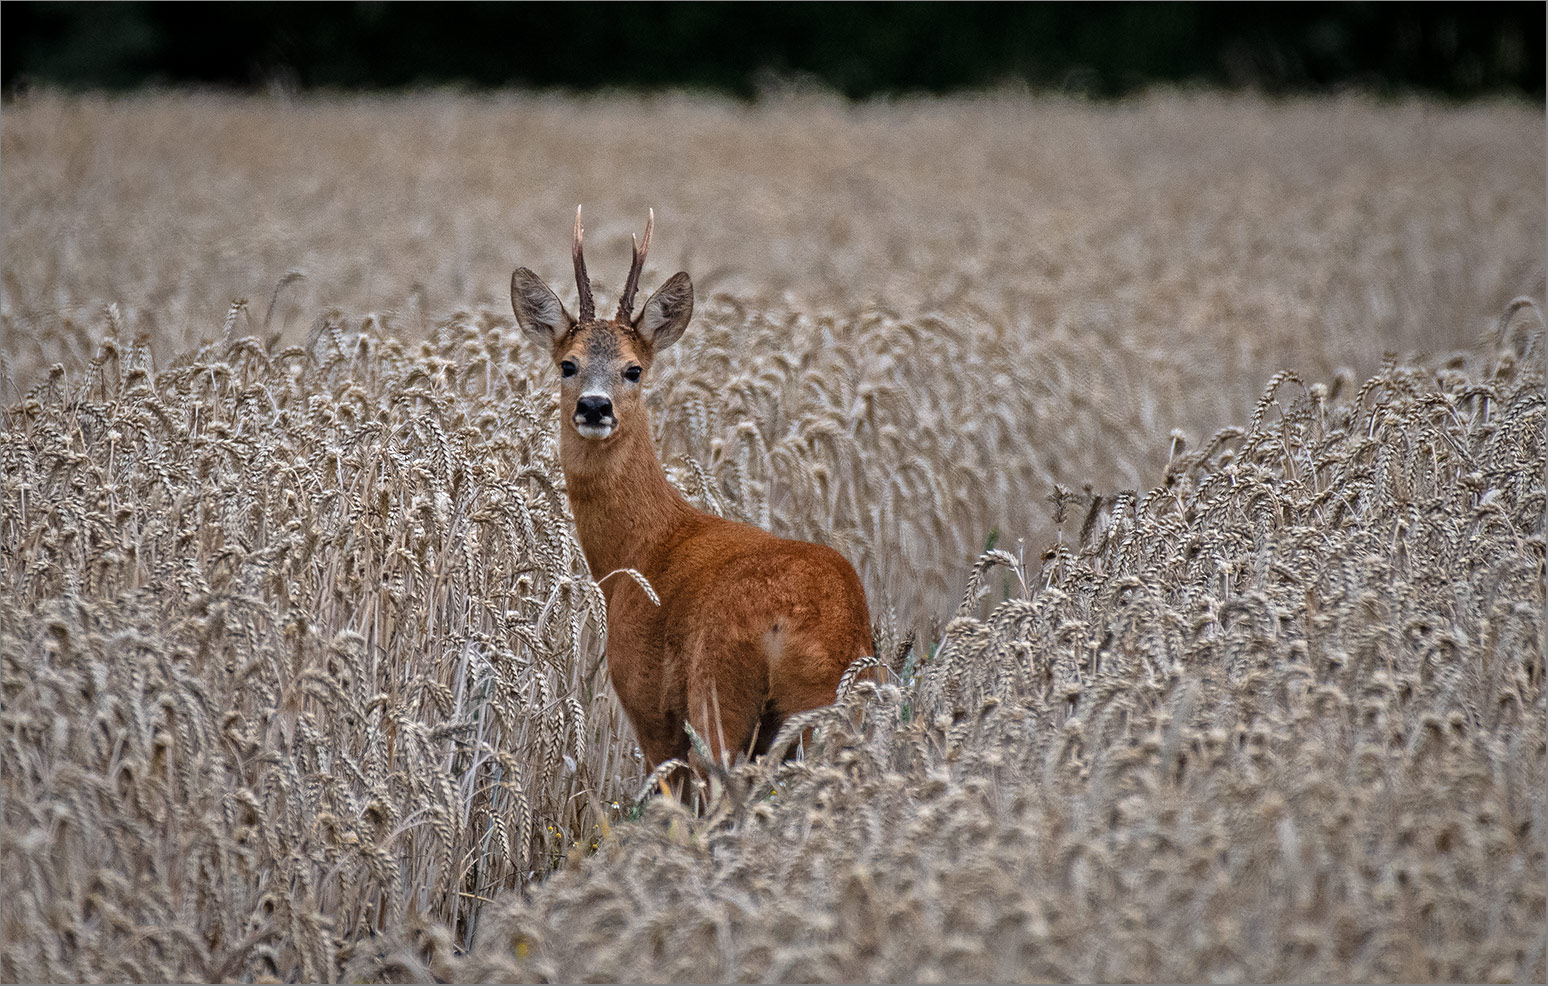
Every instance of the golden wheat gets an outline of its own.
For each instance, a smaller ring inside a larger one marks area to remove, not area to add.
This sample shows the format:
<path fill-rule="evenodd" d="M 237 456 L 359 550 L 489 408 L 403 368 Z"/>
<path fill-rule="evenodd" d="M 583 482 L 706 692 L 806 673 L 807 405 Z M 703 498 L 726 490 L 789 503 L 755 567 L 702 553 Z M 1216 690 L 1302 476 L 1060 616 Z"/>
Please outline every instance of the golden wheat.
<path fill-rule="evenodd" d="M 856 979 L 1542 979 L 1545 865 L 1543 326 L 1543 281 L 1543 119 L 1530 109 L 1159 96 L 1107 106 L 1005 97 L 850 106 L 806 96 L 747 108 L 683 97 L 242 100 L 176 95 L 114 100 L 43 95 L 9 104 L 0 123 L 5 398 L 0 519 L 4 836 L 0 869 L 0 979 L 162 980 L 391 978 Z M 639 794 L 649 786 L 602 667 L 603 604 L 575 543 L 556 459 L 552 381 L 500 295 L 515 263 L 562 272 L 568 213 L 580 199 L 595 216 L 599 290 L 648 204 L 664 221 L 647 281 L 685 266 L 706 298 L 651 390 L 658 440 L 672 479 L 705 508 L 840 547 L 866 580 L 889 673 L 788 729 L 819 727 L 804 760 L 742 768 L 706 787 L 702 817 Z"/>

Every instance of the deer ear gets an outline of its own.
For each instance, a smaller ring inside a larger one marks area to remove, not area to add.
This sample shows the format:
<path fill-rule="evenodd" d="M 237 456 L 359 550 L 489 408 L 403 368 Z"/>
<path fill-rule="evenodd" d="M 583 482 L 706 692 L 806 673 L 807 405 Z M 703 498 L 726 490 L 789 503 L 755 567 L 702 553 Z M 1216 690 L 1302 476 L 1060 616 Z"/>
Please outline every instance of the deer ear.
<path fill-rule="evenodd" d="M 690 320 L 693 308 L 693 287 L 686 272 L 678 272 L 652 294 L 634 324 L 635 329 L 651 346 L 653 351 L 658 352 L 668 347 L 682 335 Z"/>
<path fill-rule="evenodd" d="M 513 272 L 511 282 L 511 299 L 516 319 L 523 330 L 535 341 L 544 346 L 550 346 L 576 323 L 551 289 L 528 268 L 518 268 Z"/>

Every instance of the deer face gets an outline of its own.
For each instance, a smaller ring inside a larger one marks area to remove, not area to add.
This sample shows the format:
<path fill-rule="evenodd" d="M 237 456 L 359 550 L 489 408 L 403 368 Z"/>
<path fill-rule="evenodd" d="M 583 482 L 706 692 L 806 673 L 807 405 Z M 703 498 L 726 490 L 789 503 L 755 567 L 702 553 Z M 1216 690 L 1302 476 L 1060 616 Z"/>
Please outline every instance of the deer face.
<path fill-rule="evenodd" d="M 637 317 L 631 317 L 633 299 L 653 228 L 653 212 L 642 244 L 635 244 L 634 260 L 616 316 L 607 320 L 596 319 L 582 252 L 582 231 L 578 209 L 573 253 L 580 296 L 580 316 L 573 318 L 552 290 L 530 270 L 520 267 L 512 274 L 511 293 L 516 320 L 529 336 L 548 348 L 561 376 L 561 422 L 582 439 L 604 443 L 642 419 L 642 384 L 656 354 L 679 339 L 692 315 L 693 293 L 689 275 L 679 271 L 651 296 Z"/>

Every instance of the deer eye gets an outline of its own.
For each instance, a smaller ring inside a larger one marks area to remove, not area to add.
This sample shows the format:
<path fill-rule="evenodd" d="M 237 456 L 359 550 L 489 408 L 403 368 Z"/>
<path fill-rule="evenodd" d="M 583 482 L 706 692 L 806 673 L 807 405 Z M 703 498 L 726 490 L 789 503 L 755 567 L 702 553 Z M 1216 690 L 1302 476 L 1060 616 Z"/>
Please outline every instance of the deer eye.
<path fill-rule="evenodd" d="M 569 360 L 563 360 L 560 365 L 562 376 L 566 378 L 573 376 L 577 372 L 577 368 L 576 364 Z"/>
<path fill-rule="evenodd" d="M 641 378 L 642 368 L 638 366 L 629 366 L 623 373 L 624 379 L 630 382 L 636 382 Z"/>

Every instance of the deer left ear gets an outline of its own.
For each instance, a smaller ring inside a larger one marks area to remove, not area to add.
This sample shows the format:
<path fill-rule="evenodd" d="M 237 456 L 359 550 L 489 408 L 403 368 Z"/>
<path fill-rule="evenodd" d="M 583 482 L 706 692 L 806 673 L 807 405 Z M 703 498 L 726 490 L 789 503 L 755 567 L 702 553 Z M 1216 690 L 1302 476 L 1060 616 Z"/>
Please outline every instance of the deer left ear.
<path fill-rule="evenodd" d="M 527 268 L 518 268 L 513 273 L 511 281 L 511 297 L 513 309 L 520 327 L 539 345 L 550 346 L 576 323 L 558 298 L 539 277 Z"/>
<path fill-rule="evenodd" d="M 652 294 L 634 324 L 636 330 L 656 353 L 673 344 L 684 332 L 692 315 L 693 305 L 693 290 L 690 278 L 685 272 L 678 272 Z"/>

